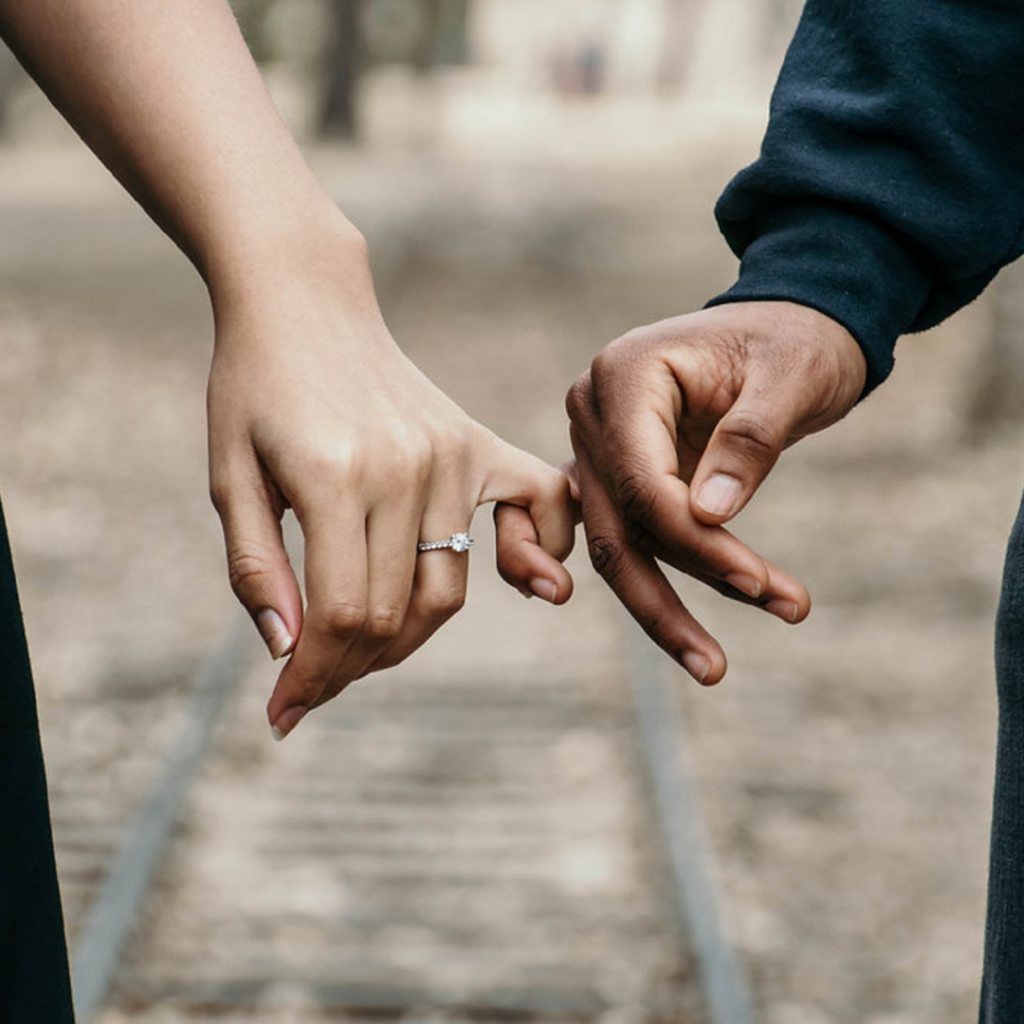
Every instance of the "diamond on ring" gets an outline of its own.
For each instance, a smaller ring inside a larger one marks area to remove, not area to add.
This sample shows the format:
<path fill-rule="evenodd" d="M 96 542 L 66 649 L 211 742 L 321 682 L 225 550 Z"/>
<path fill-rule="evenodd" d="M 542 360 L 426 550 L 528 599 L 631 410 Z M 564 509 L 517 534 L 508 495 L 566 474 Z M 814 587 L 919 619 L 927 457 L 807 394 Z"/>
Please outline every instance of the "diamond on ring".
<path fill-rule="evenodd" d="M 465 552 L 475 543 L 474 539 L 466 532 L 453 533 L 447 540 L 428 542 L 421 542 L 417 544 L 417 551 L 421 553 L 426 551 L 442 549 L 450 549 L 457 553 Z"/>

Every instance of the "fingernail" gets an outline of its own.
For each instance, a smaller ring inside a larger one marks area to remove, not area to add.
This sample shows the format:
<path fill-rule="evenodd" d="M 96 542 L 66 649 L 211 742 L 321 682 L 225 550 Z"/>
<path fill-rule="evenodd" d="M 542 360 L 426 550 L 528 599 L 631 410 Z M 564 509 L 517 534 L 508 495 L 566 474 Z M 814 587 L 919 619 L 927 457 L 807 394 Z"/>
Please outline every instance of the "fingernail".
<path fill-rule="evenodd" d="M 272 735 L 275 741 L 280 742 L 290 734 L 308 712 L 309 708 L 301 706 L 291 706 L 281 713 L 271 728 Z"/>
<path fill-rule="evenodd" d="M 742 490 L 742 484 L 736 478 L 722 474 L 715 474 L 703 483 L 697 494 L 697 503 L 707 512 L 716 516 L 727 516 L 734 512 L 740 501 Z"/>
<path fill-rule="evenodd" d="M 793 624 L 797 622 L 799 615 L 799 608 L 795 603 L 779 599 L 766 603 L 765 609 L 770 613 L 788 623 Z"/>
<path fill-rule="evenodd" d="M 557 597 L 557 586 L 549 580 L 537 577 L 530 580 L 530 588 L 534 594 L 546 601 L 554 603 Z"/>
<path fill-rule="evenodd" d="M 701 655 L 693 651 L 689 651 L 682 655 L 681 661 L 686 669 L 699 683 L 704 684 L 710 669 L 709 661 Z"/>
<path fill-rule="evenodd" d="M 283 620 L 277 612 L 270 608 L 265 608 L 256 615 L 256 625 L 270 652 L 273 659 L 279 659 L 288 653 L 293 646 L 294 641 Z"/>
<path fill-rule="evenodd" d="M 761 595 L 763 588 L 761 582 L 756 578 L 746 574 L 737 573 L 726 576 L 726 582 L 744 594 L 752 598 L 757 598 Z"/>

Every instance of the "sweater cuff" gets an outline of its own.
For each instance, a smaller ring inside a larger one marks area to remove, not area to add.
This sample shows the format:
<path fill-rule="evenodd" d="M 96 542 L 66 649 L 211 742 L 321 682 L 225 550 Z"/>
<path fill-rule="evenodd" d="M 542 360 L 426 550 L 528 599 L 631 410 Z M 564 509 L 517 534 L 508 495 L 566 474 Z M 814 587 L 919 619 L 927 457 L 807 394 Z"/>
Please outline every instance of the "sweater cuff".
<path fill-rule="evenodd" d="M 824 204 L 791 203 L 778 199 L 762 207 L 753 218 L 730 222 L 721 206 L 716 211 L 722 233 L 741 261 L 739 280 L 732 288 L 708 302 L 708 307 L 731 302 L 778 300 L 794 302 L 814 308 L 842 324 L 860 345 L 867 361 L 867 378 L 862 398 L 885 379 L 893 368 L 896 338 L 912 325 L 929 299 L 933 283 L 932 272 L 879 224 L 848 210 Z"/>

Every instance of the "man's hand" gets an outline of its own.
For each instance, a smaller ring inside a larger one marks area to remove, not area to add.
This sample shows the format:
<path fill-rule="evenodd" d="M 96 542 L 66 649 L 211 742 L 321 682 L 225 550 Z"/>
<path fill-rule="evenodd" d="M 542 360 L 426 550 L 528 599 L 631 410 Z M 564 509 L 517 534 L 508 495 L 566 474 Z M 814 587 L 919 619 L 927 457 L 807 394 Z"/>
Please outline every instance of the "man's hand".
<path fill-rule="evenodd" d="M 753 302 L 724 305 L 633 330 L 603 349 L 566 398 L 576 459 L 576 479 L 591 559 L 596 569 L 649 636 L 705 685 L 719 682 L 726 670 L 724 651 L 685 608 L 658 565 L 660 559 L 732 598 L 759 605 L 790 624 L 802 621 L 810 610 L 809 594 L 799 581 L 763 560 L 722 526 L 746 505 L 786 446 L 841 419 L 852 407 L 864 387 L 865 363 L 858 345 L 844 328 L 816 310 L 786 302 Z"/>

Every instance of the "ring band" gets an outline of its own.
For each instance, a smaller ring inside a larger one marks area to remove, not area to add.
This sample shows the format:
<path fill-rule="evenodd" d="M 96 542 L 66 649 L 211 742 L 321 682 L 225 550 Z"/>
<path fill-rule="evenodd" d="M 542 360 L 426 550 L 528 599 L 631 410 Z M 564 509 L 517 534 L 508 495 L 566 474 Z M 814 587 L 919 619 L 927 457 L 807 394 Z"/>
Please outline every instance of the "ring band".
<path fill-rule="evenodd" d="M 458 553 L 466 552 L 476 541 L 466 532 L 458 532 L 451 535 L 448 539 L 440 541 L 424 542 L 417 543 L 417 552 L 421 553 L 427 551 L 443 549 L 450 549 Z"/>

